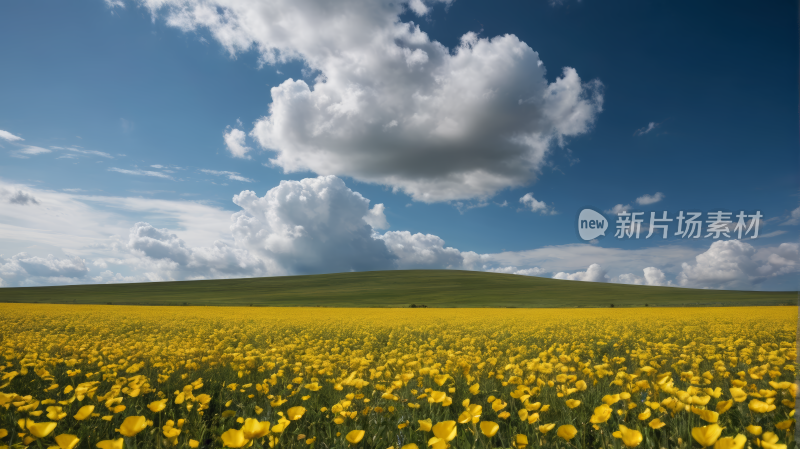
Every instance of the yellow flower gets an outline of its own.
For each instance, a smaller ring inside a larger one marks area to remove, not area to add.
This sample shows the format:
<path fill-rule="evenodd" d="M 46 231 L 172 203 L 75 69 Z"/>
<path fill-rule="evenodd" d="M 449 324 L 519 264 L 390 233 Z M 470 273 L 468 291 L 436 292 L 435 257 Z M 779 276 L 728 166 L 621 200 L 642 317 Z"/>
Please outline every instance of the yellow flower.
<path fill-rule="evenodd" d="M 608 405 L 604 404 L 595 408 L 593 414 L 590 419 L 590 423 L 597 424 L 605 422 L 609 419 L 612 414 L 612 408 Z"/>
<path fill-rule="evenodd" d="M 700 409 L 692 406 L 691 411 L 697 415 L 702 419 L 707 422 L 712 423 L 717 423 L 719 414 L 710 410 Z"/>
<path fill-rule="evenodd" d="M 0 438 L 3 438 L 8 435 L 8 431 L 5 429 L 0 429 Z"/>
<path fill-rule="evenodd" d="M 144 416 L 128 416 L 123 422 L 120 426 L 119 431 L 122 435 L 129 437 L 133 437 L 134 436 L 147 427 L 146 420 Z"/>
<path fill-rule="evenodd" d="M 307 410 L 304 407 L 300 406 L 294 406 L 296 407 L 291 407 L 287 412 L 287 417 L 291 420 L 299 420 Z"/>
<path fill-rule="evenodd" d="M 90 416 L 93 411 L 94 411 L 95 407 L 94 405 L 88 405 L 80 408 L 76 414 L 74 415 L 74 419 L 81 421 L 84 420 Z"/>
<path fill-rule="evenodd" d="M 577 433 L 577 429 L 572 425 L 561 425 L 557 430 L 557 435 L 567 441 L 571 440 Z"/>
<path fill-rule="evenodd" d="M 654 419 L 648 423 L 648 426 L 654 429 L 659 429 L 665 426 L 667 424 L 663 422 L 658 418 L 656 418 Z"/>
<path fill-rule="evenodd" d="M 714 444 L 714 449 L 743 449 L 748 439 L 743 434 L 737 434 L 736 437 L 727 437 L 721 438 Z"/>
<path fill-rule="evenodd" d="M 62 411 L 62 407 L 54 406 L 50 406 L 45 410 L 48 412 L 47 417 L 53 421 L 57 421 L 67 416 L 67 413 Z"/>
<path fill-rule="evenodd" d="M 623 425 L 619 425 L 619 430 L 614 432 L 613 431 L 613 436 L 622 440 L 626 447 L 636 447 L 642 442 L 643 438 L 642 434 L 638 431 L 627 427 Z"/>
<path fill-rule="evenodd" d="M 529 443 L 526 435 L 522 434 L 517 434 L 513 443 L 513 446 L 517 449 L 524 449 Z"/>
<path fill-rule="evenodd" d="M 746 427 L 746 430 L 750 433 L 754 435 L 758 436 L 762 434 L 762 427 L 760 426 L 756 426 L 751 424 Z"/>
<path fill-rule="evenodd" d="M 479 393 L 479 384 L 477 383 L 469 387 L 469 392 L 473 395 L 475 395 Z"/>
<path fill-rule="evenodd" d="M 43 438 L 50 434 L 54 430 L 57 425 L 57 422 L 50 422 L 34 423 L 29 421 L 26 425 L 31 434 L 37 438 Z"/>
<path fill-rule="evenodd" d="M 539 431 L 544 434 L 545 434 L 551 430 L 555 427 L 555 423 L 550 423 L 552 424 L 543 424 L 539 426 Z"/>
<path fill-rule="evenodd" d="M 249 439 L 245 438 L 244 434 L 242 430 L 233 429 L 229 429 L 221 435 L 223 442 L 223 447 L 236 448 L 240 448 L 244 446 L 249 443 Z"/>
<path fill-rule="evenodd" d="M 732 407 L 734 401 L 733 400 L 730 400 L 726 401 L 721 401 L 717 403 L 716 408 L 717 413 L 720 414 L 724 413 Z"/>
<path fill-rule="evenodd" d="M 481 431 L 484 435 L 488 437 L 492 437 L 496 434 L 499 429 L 499 425 L 497 423 L 490 421 L 480 421 L 480 427 Z"/>
<path fill-rule="evenodd" d="M 638 419 L 643 421 L 648 419 L 651 415 L 651 412 L 649 408 L 648 407 L 645 411 L 639 414 L 638 415 Z"/>
<path fill-rule="evenodd" d="M 166 405 L 167 399 L 161 399 L 163 400 L 159 400 L 149 403 L 147 406 L 149 410 L 155 413 L 159 412 L 165 409 Z"/>
<path fill-rule="evenodd" d="M 775 410 L 776 406 L 775 405 L 764 402 L 757 399 L 752 399 L 748 405 L 748 408 L 752 411 L 759 413 L 766 413 Z"/>
<path fill-rule="evenodd" d="M 365 430 L 353 430 L 348 433 L 345 438 L 348 442 L 352 444 L 356 444 L 360 442 L 363 438 L 365 434 Z"/>
<path fill-rule="evenodd" d="M 123 449 L 123 437 L 115 440 L 104 440 L 97 443 L 96 446 L 101 449 Z"/>
<path fill-rule="evenodd" d="M 579 380 L 575 383 L 575 387 L 580 391 L 585 391 L 588 387 L 585 381 L 583 380 Z"/>
<path fill-rule="evenodd" d="M 420 430 L 427 432 L 431 430 L 432 426 L 432 422 L 430 418 L 423 420 L 418 420 L 420 427 L 419 431 Z"/>
<path fill-rule="evenodd" d="M 189 442 L 189 447 L 193 449 L 199 447 L 199 441 L 192 439 L 190 439 Z"/>
<path fill-rule="evenodd" d="M 457 433 L 456 421 L 444 421 L 438 423 L 432 427 L 433 432 L 435 436 L 448 442 L 452 440 L 456 437 Z"/>
<path fill-rule="evenodd" d="M 446 441 L 434 436 L 428 440 L 428 446 L 432 449 L 446 449 L 447 447 L 447 443 Z"/>
<path fill-rule="evenodd" d="M 747 398 L 747 393 L 744 392 L 741 388 L 733 387 L 731 389 L 730 387 L 730 392 L 733 399 L 737 402 L 742 402 L 746 400 Z"/>
<path fill-rule="evenodd" d="M 260 438 L 268 434 L 270 430 L 270 423 L 265 421 L 266 422 L 259 422 L 258 420 L 251 418 L 245 420 L 244 424 L 241 429 L 245 438 L 248 439 L 255 439 Z"/>
<path fill-rule="evenodd" d="M 693 438 L 703 447 L 712 446 L 720 436 L 723 428 L 716 424 L 711 424 L 706 426 L 693 428 L 691 432 Z"/>
<path fill-rule="evenodd" d="M 73 449 L 77 445 L 80 440 L 76 435 L 66 434 L 61 434 L 57 436 L 56 435 L 55 440 L 58 445 L 59 449 Z"/>
<path fill-rule="evenodd" d="M 566 401 L 566 405 L 571 409 L 573 409 L 577 407 L 581 404 L 581 401 L 579 400 L 570 399 Z"/>
<path fill-rule="evenodd" d="M 412 443 L 410 444 L 408 444 L 401 447 L 401 449 L 419 449 L 419 448 L 416 444 Z"/>

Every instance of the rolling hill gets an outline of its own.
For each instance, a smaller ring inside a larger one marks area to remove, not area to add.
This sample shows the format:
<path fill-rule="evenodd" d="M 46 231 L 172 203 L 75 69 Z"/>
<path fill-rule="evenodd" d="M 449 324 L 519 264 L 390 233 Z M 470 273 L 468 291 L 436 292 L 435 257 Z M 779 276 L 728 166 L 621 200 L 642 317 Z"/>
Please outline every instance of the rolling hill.
<path fill-rule="evenodd" d="M 240 279 L 42 287 L 0 288 L 0 302 L 83 304 L 113 304 L 183 306 L 302 306 L 325 307 L 408 307 L 412 304 L 430 307 L 609 307 L 636 307 L 713 306 L 796 305 L 799 292 L 768 292 L 705 290 L 670 287 L 657 287 L 571 281 L 496 273 L 444 270 L 404 270 Z"/>

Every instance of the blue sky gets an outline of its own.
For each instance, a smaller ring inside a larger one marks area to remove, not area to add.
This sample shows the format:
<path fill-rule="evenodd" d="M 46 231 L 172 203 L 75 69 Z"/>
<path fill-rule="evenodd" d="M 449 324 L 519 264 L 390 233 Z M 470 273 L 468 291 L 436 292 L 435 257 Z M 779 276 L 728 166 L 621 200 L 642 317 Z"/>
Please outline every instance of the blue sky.
<path fill-rule="evenodd" d="M 26 2 L 14 0 L 0 4 L 0 85 L 4 86 L 0 118 L 0 226 L 0 278 L 5 286 L 298 274 L 379 268 L 443 268 L 489 270 L 571 279 L 695 287 L 788 290 L 797 288 L 798 254 L 798 53 L 797 4 L 783 3 L 766 8 L 717 2 L 532 2 L 415 1 L 399 4 L 375 1 L 301 2 L 153 1 Z M 759 239 L 613 239 L 613 234 L 590 244 L 577 237 L 576 217 L 584 206 L 607 212 L 617 204 L 648 212 L 717 211 L 763 213 Z M 663 199 L 647 205 L 635 202 L 645 194 Z M 520 202 L 529 192 L 536 202 Z"/>

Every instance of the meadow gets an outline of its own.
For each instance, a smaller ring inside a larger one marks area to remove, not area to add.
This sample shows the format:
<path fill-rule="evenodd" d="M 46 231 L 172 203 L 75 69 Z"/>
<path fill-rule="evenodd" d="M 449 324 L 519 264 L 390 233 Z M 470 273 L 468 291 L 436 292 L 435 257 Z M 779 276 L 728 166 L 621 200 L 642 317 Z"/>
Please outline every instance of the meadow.
<path fill-rule="evenodd" d="M 369 309 L 109 306 L 98 305 L 0 304 L 0 446 L 73 449 L 270 447 L 285 448 L 543 448 L 648 447 L 783 448 L 793 444 L 794 427 L 797 307 L 570 309 Z"/>
<path fill-rule="evenodd" d="M 0 302 L 134 305 L 251 306 L 290 307 L 298 306 L 345 307 L 405 307 L 422 304 L 431 307 L 544 307 L 642 307 L 656 305 L 663 307 L 797 305 L 798 291 L 775 292 L 712 290 L 573 281 L 487 272 L 444 270 L 393 270 L 278 277 L 122 284 L 5 288 L 0 291 Z"/>

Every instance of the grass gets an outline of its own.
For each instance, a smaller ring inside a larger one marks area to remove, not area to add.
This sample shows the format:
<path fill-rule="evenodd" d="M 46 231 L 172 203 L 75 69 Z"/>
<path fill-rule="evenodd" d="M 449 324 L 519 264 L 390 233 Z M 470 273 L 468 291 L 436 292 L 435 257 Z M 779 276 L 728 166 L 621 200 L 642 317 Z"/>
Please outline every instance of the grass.
<path fill-rule="evenodd" d="M 640 307 L 792 305 L 797 304 L 798 292 L 768 292 L 705 290 L 670 287 L 657 287 L 571 281 L 505 274 L 447 270 L 403 270 L 241 279 L 43 287 L 0 288 L 0 302 L 46 303 L 223 306 L 288 306 L 351 307 L 408 307 L 413 304 L 435 307 L 609 307 Z"/>

